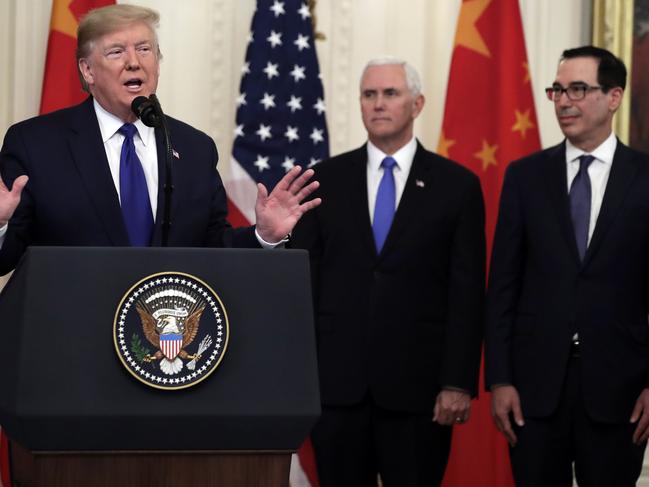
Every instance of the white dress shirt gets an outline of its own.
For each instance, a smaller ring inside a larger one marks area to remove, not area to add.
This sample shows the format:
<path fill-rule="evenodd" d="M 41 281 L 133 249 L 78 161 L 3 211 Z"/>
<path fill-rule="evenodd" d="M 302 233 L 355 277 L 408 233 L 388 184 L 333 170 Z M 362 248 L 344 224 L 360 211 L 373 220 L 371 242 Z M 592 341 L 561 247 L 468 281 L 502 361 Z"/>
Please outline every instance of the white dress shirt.
<path fill-rule="evenodd" d="M 141 162 L 147 185 L 154 221 L 156 216 L 157 208 L 158 184 L 158 166 L 157 149 L 154 128 L 145 125 L 139 119 L 134 122 L 138 134 L 134 135 L 134 143 L 137 155 Z M 121 201 L 119 178 L 119 173 L 121 150 L 125 137 L 117 131 L 124 124 L 122 120 L 105 110 L 97 101 L 92 100 L 99 125 L 102 139 L 115 189 Z M 274 248 L 282 245 L 289 240 L 285 239 L 275 243 L 271 243 L 263 240 L 255 227 L 255 236 L 263 248 Z M 4 225 L 0 230 L 0 249 L 3 244 L 8 225 Z"/>
<path fill-rule="evenodd" d="M 141 163 L 145 177 L 154 220 L 156 216 L 158 188 L 158 168 L 157 151 L 154 128 L 144 125 L 140 119 L 133 122 L 138 132 L 133 138 L 137 155 Z M 105 110 L 97 101 L 93 100 L 95 110 L 99 124 L 102 139 L 114 185 L 121 203 L 119 176 L 121 150 L 125 137 L 118 131 L 124 122 L 119 118 Z"/>
<path fill-rule="evenodd" d="M 595 159 L 588 168 L 588 173 L 591 183 L 591 206 L 590 221 L 588 233 L 588 245 L 592 237 L 597 219 L 601 208 L 606 187 L 609 177 L 617 144 L 617 138 L 612 132 L 607 139 L 599 146 L 591 152 L 587 153 L 571 144 L 570 141 L 566 140 L 567 188 L 569 193 L 570 187 L 579 170 L 579 157 L 588 154 L 592 155 Z"/>
<path fill-rule="evenodd" d="M 367 169 L 367 189 L 370 220 L 373 224 L 374 211 L 379 184 L 383 176 L 384 170 L 381 166 L 383 159 L 388 156 L 369 141 L 367 143 L 367 154 L 368 158 Z M 396 161 L 393 171 L 395 182 L 396 195 L 395 210 L 397 209 L 409 174 L 417 147 L 416 140 L 414 136 L 410 141 L 390 156 Z"/>
<path fill-rule="evenodd" d="M 606 140 L 590 153 L 595 158 L 588 168 L 588 173 L 591 184 L 591 208 L 588 235 L 588 245 L 590 243 L 602 204 L 604 195 L 612 166 L 614 155 L 617 145 L 617 139 L 613 131 Z M 580 164 L 579 157 L 587 153 L 571 144 L 569 140 L 566 140 L 567 190 L 569 193 L 572 182 L 578 173 Z M 579 342 L 579 334 L 575 333 L 572 338 L 574 342 Z"/>

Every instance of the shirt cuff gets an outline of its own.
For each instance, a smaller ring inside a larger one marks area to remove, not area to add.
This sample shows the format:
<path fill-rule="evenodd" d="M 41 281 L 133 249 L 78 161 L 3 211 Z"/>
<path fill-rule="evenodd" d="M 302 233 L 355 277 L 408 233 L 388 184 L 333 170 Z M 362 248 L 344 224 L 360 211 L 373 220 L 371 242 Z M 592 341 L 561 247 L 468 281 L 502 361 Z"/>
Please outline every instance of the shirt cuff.
<path fill-rule="evenodd" d="M 290 241 L 290 234 L 278 242 L 274 243 L 270 243 L 265 241 L 259 234 L 255 226 L 255 235 L 258 241 L 263 248 L 268 249 L 280 248 L 284 248 L 285 244 Z"/>

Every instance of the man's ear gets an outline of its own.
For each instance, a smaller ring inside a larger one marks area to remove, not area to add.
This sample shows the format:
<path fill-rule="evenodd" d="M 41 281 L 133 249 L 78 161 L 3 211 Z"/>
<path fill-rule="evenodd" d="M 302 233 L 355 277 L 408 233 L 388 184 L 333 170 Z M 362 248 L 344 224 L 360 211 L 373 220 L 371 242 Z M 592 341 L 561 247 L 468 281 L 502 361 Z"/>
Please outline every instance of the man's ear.
<path fill-rule="evenodd" d="M 614 87 L 609 90 L 608 94 L 610 98 L 609 103 L 609 111 L 615 112 L 619 107 L 622 101 L 624 90 L 620 87 Z"/>
<path fill-rule="evenodd" d="M 78 62 L 78 66 L 81 73 L 86 83 L 90 85 L 94 84 L 94 78 L 93 74 L 92 69 L 86 58 L 81 58 Z"/>

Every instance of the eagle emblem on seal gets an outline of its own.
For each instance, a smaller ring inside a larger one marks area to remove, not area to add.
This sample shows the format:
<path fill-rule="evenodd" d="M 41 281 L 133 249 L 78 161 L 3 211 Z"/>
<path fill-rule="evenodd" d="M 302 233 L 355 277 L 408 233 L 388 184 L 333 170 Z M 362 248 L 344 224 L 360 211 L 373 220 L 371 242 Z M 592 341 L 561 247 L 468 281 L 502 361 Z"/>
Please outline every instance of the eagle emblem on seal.
<path fill-rule="evenodd" d="M 224 308 L 219 298 L 208 285 L 196 277 L 182 273 L 158 273 L 143 279 L 133 286 L 122 299 L 116 314 L 114 329 L 114 341 L 120 359 L 132 375 L 151 386 L 164 389 L 177 389 L 187 387 L 201 381 L 219 365 L 228 342 L 229 328 Z"/>

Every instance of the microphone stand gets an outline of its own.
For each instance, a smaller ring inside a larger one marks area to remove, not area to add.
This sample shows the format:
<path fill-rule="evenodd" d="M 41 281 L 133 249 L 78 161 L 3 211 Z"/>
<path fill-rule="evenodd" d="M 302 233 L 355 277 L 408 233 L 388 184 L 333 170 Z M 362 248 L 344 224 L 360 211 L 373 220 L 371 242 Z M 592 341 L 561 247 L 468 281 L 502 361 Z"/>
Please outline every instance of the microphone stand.
<path fill-rule="evenodd" d="M 170 213 L 172 201 L 172 194 L 174 188 L 172 178 L 172 160 L 173 154 L 167 122 L 158 100 L 155 94 L 151 94 L 149 98 L 152 102 L 159 117 L 160 122 L 157 128 L 161 129 L 163 135 L 165 154 L 165 180 L 163 189 L 164 191 L 164 205 L 162 227 L 162 238 L 161 245 L 164 247 L 168 246 L 168 238 L 171 225 Z"/>

